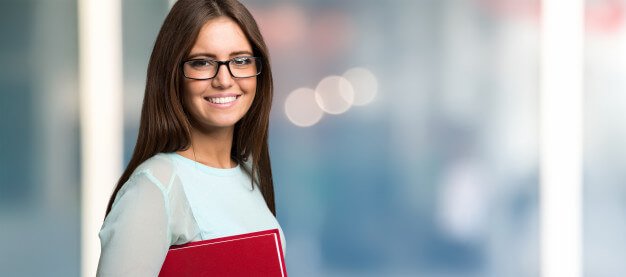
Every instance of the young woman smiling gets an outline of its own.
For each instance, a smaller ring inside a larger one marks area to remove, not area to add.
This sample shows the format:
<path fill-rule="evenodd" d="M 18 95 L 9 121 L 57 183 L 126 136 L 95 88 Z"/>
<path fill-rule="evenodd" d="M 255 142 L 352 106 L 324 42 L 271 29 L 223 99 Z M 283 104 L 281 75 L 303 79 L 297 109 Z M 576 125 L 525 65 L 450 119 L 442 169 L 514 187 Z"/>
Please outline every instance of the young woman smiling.
<path fill-rule="evenodd" d="M 157 37 L 149 63 L 138 137 L 131 160 L 120 178 L 110 199 L 105 220 L 99 233 L 102 249 L 98 267 L 98 276 L 157 276 L 170 246 L 191 242 L 270 229 L 279 229 L 284 247 L 284 237 L 275 216 L 273 181 L 267 140 L 270 110 L 273 92 L 272 76 L 267 48 L 254 19 L 247 9 L 235 0 L 177 0 L 166 18 Z"/>

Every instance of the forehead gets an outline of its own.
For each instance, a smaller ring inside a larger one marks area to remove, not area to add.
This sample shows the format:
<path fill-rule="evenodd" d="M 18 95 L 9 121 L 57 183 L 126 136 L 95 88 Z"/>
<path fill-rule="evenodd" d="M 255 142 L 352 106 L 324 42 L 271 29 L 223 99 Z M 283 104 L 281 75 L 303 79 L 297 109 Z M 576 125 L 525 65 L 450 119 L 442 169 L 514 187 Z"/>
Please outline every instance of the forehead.
<path fill-rule="evenodd" d="M 190 55 L 198 53 L 204 53 L 209 54 L 218 58 L 227 58 L 233 53 L 245 51 L 252 52 L 251 46 L 244 33 L 237 23 L 227 17 L 217 17 L 206 22 L 201 29 L 191 50 Z"/>

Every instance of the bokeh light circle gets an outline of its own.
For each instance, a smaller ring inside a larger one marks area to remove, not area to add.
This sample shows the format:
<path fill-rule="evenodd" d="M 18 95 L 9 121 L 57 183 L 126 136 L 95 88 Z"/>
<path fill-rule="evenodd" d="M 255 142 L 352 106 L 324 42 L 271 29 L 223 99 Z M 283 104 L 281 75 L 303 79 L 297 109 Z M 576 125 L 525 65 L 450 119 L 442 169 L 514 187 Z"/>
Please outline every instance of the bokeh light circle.
<path fill-rule="evenodd" d="M 307 88 L 300 88 L 291 92 L 286 99 L 285 104 L 285 113 L 288 119 L 294 124 L 301 127 L 308 127 L 313 125 L 320 121 L 323 116 L 324 112 L 317 104 L 314 90 Z"/>
<path fill-rule="evenodd" d="M 354 90 L 352 85 L 346 78 L 339 76 L 328 76 L 320 81 L 315 90 L 315 98 L 320 108 L 324 111 L 330 114 L 340 114 L 345 112 L 352 106 L 354 99 Z"/>
<path fill-rule="evenodd" d="M 354 91 L 354 98 L 353 105 L 360 106 L 365 105 L 371 102 L 375 97 L 377 93 L 378 89 L 378 82 L 376 76 L 369 70 L 364 68 L 358 67 L 350 69 L 343 74 L 343 77 L 351 83 Z"/>

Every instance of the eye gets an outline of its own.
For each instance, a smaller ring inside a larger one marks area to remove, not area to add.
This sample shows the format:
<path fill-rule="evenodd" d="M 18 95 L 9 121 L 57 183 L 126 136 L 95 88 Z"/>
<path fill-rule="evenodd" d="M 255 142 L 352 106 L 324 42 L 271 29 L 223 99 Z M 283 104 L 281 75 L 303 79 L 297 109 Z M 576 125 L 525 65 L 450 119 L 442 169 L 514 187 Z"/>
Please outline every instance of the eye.
<path fill-rule="evenodd" d="M 250 57 L 237 57 L 232 59 L 232 63 L 237 66 L 244 66 L 252 64 L 254 60 L 254 58 Z"/>
<path fill-rule="evenodd" d="M 204 59 L 195 59 L 197 60 L 192 60 L 188 61 L 188 65 L 193 68 L 196 69 L 205 69 L 213 66 L 214 64 L 214 62 L 210 60 Z"/>

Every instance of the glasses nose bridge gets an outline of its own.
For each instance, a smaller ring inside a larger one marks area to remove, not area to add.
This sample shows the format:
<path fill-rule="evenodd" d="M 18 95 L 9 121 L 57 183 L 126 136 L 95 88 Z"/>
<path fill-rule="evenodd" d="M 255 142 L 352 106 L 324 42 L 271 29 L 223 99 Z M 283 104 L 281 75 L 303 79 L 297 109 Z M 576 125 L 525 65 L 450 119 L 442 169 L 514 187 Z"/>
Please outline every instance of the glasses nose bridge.
<path fill-rule="evenodd" d="M 214 78 L 217 76 L 222 65 L 225 65 L 228 71 L 229 75 L 233 78 L 235 78 L 235 77 L 232 73 L 230 69 L 230 60 L 226 60 L 228 61 L 216 61 L 217 65 L 216 71 L 214 76 L 212 77 Z"/>

